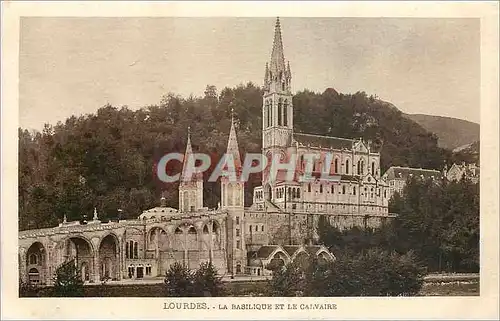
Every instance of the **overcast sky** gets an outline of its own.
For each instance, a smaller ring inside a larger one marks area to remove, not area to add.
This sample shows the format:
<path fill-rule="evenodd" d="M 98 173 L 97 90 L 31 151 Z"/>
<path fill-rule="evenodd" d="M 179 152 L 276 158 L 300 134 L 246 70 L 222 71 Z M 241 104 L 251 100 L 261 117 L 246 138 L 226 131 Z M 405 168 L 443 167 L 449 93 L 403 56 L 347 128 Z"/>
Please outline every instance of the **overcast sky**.
<path fill-rule="evenodd" d="M 230 87 L 250 81 L 262 86 L 265 64 L 271 55 L 275 18 L 30 18 L 21 19 L 20 50 L 20 127 L 40 130 L 45 122 L 53 124 L 70 116 L 94 112 L 106 103 L 118 106 L 127 105 L 132 108 L 158 103 L 164 93 L 173 92 L 186 96 L 190 94 L 202 95 L 207 84 L 214 84 L 219 90 L 226 86 Z M 418 113 L 455 117 L 479 123 L 480 72 L 479 31 L 479 19 L 392 18 L 286 18 L 281 18 L 285 57 L 290 62 L 292 73 L 292 86 L 294 91 L 308 89 L 321 92 L 330 86 L 343 93 L 366 92 L 393 103 L 403 112 Z"/>

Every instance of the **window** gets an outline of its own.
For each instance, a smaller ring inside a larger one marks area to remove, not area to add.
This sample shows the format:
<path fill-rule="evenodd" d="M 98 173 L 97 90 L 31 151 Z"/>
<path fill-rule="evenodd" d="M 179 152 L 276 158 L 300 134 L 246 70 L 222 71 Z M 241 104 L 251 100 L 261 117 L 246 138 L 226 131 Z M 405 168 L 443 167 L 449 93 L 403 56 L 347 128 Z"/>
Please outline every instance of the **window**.
<path fill-rule="evenodd" d="M 338 173 L 338 159 L 335 159 L 334 164 L 334 173 Z"/>
<path fill-rule="evenodd" d="M 372 164 L 371 169 L 372 175 L 375 175 L 375 162 L 372 162 L 371 166 Z"/>
<path fill-rule="evenodd" d="M 297 189 L 296 193 L 296 197 L 299 198 L 300 198 L 300 189 Z"/>
<path fill-rule="evenodd" d="M 281 126 L 282 124 L 282 107 L 283 101 L 281 97 L 278 101 L 278 126 Z"/>
<path fill-rule="evenodd" d="M 309 182 L 308 187 L 308 192 L 311 192 L 311 185 Z"/>
<path fill-rule="evenodd" d="M 346 170 L 346 174 L 349 174 L 349 159 L 346 160 L 346 166 L 345 164 Z"/>
<path fill-rule="evenodd" d="M 252 226 L 250 224 L 249 228 L 249 232 L 252 232 Z"/>
<path fill-rule="evenodd" d="M 37 259 L 38 259 L 36 254 L 31 254 L 29 257 L 29 264 L 37 264 Z"/>
<path fill-rule="evenodd" d="M 240 236 L 240 230 L 238 229 L 236 229 L 236 236 Z"/>
<path fill-rule="evenodd" d="M 151 266 L 147 265 L 149 266 L 146 266 L 146 274 L 147 276 L 151 276 L 152 273 L 151 270 L 152 269 Z"/>
<path fill-rule="evenodd" d="M 323 193 L 323 186 L 321 183 L 320 188 L 320 193 Z"/>
<path fill-rule="evenodd" d="M 137 259 L 138 257 L 138 242 L 134 242 L 134 253 L 133 251 L 134 255 L 134 259 Z"/>
<path fill-rule="evenodd" d="M 356 195 L 356 187 L 353 187 L 353 195 Z"/>
<path fill-rule="evenodd" d="M 240 223 L 240 221 L 239 216 L 236 216 L 236 224 L 239 225 Z"/>
<path fill-rule="evenodd" d="M 284 117 L 283 115 L 284 126 L 288 126 L 287 120 L 288 114 L 288 100 L 285 99 L 284 102 Z"/>
<path fill-rule="evenodd" d="M 387 198 L 387 192 L 388 191 L 384 190 L 384 198 Z"/>
<path fill-rule="evenodd" d="M 261 230 L 263 233 L 264 229 L 264 225 L 261 226 Z"/>
<path fill-rule="evenodd" d="M 238 241 L 237 239 L 236 244 L 237 249 L 241 249 L 241 245 L 239 239 Z"/>
<path fill-rule="evenodd" d="M 333 194 L 335 190 L 333 183 L 331 186 L 331 193 Z"/>
<path fill-rule="evenodd" d="M 273 124 L 273 105 L 271 101 L 272 100 L 268 100 L 269 104 L 269 123 L 268 127 L 271 127 Z"/>
<path fill-rule="evenodd" d="M 344 184 L 342 187 L 342 194 L 345 194 L 346 193 L 346 189 Z"/>

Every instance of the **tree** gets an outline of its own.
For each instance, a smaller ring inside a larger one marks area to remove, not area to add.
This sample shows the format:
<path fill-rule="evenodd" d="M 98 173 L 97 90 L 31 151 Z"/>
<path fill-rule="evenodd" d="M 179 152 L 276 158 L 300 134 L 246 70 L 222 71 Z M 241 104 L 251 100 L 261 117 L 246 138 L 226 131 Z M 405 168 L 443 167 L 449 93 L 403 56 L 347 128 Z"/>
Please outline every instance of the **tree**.
<path fill-rule="evenodd" d="M 75 259 L 65 263 L 56 269 L 56 273 L 54 281 L 54 296 L 63 297 L 79 297 L 84 296 L 84 283 L 81 275 L 78 270 L 76 266 Z"/>
<path fill-rule="evenodd" d="M 173 297 L 189 297 L 194 296 L 195 292 L 194 290 L 193 273 L 184 265 L 178 262 L 173 263 L 169 269 L 166 273 L 166 276 L 164 281 L 166 293 L 166 296 Z"/>
<path fill-rule="evenodd" d="M 293 262 L 285 266 L 278 266 L 268 267 L 273 269 L 272 272 L 272 278 L 268 281 L 269 295 L 271 296 L 288 297 L 292 297 L 300 295 L 304 291 L 304 287 L 303 272 L 298 265 Z"/>
<path fill-rule="evenodd" d="M 211 262 L 204 262 L 206 263 L 201 263 L 199 269 L 194 273 L 193 278 L 194 291 L 196 296 L 210 296 L 215 297 L 220 296 L 224 293 L 224 289 L 221 277 L 217 275 L 217 271 Z"/>
<path fill-rule="evenodd" d="M 275 271 L 269 283 L 271 295 L 276 296 L 391 296 L 408 296 L 418 294 L 423 284 L 423 277 L 426 271 L 418 262 L 412 253 L 401 255 L 394 252 L 391 253 L 377 249 L 371 249 L 365 252 L 356 254 L 350 253 L 340 255 L 335 262 L 323 262 L 311 257 L 308 265 L 301 266 L 293 262 L 281 269 Z"/>
<path fill-rule="evenodd" d="M 215 268 L 211 262 L 202 263 L 196 271 L 192 271 L 184 265 L 179 262 L 172 264 L 167 272 L 164 280 L 166 296 L 179 297 L 191 297 L 214 296 L 220 296 L 224 293 L 224 289 L 221 277 L 218 276 Z"/>

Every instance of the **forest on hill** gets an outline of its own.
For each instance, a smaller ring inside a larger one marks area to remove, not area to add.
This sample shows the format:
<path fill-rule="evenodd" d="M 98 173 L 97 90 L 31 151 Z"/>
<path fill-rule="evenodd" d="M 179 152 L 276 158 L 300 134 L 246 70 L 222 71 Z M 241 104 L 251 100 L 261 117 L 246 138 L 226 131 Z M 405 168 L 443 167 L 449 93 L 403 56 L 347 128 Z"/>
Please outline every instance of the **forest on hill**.
<path fill-rule="evenodd" d="M 169 152 L 184 152 L 189 125 L 194 151 L 209 153 L 215 157 L 224 153 L 229 133 L 232 108 L 238 122 L 237 133 L 242 157 L 248 152 L 261 152 L 262 89 L 251 83 L 231 88 L 225 88 L 219 92 L 214 86 L 207 86 L 203 97 L 184 97 L 171 93 L 164 96 L 158 104 L 133 110 L 125 106 L 103 106 L 94 114 L 71 117 L 54 125 L 46 124 L 42 132 L 19 129 L 19 230 L 56 226 L 66 214 L 68 220 L 79 220 L 84 214 L 90 218 L 95 206 L 101 219 L 117 218 L 119 208 L 123 219 L 137 217 L 142 210 L 158 205 L 161 193 L 166 197 L 168 206 L 178 207 L 178 184 L 165 184 L 158 181 L 155 175 L 155 164 L 160 157 Z M 306 90 L 296 93 L 293 99 L 295 131 L 349 138 L 361 138 L 372 141 L 372 146 L 380 150 L 382 173 L 392 165 L 440 169 L 461 157 L 437 146 L 437 137 L 403 115 L 398 109 L 363 92 L 352 94 L 340 94 L 330 88 L 320 94 Z M 218 183 L 204 183 L 205 206 L 216 207 L 220 193 Z M 247 206 L 251 204 L 253 188 L 259 185 L 260 175 L 254 175 L 246 185 L 245 200 Z"/>

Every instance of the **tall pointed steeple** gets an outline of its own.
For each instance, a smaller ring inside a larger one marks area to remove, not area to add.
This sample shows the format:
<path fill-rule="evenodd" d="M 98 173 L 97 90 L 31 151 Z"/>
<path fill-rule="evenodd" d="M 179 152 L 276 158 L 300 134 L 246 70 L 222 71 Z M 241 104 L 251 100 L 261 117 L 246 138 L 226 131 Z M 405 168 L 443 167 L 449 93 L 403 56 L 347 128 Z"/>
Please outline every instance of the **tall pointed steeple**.
<path fill-rule="evenodd" d="M 270 68 L 273 73 L 280 71 L 285 71 L 285 63 L 283 46 L 282 39 L 280 22 L 278 17 L 276 21 L 272 52 L 271 57 L 271 61 Z"/>
<path fill-rule="evenodd" d="M 192 149 L 190 134 L 190 127 L 188 127 L 188 132 L 187 139 L 186 148 L 184 156 L 183 165 L 181 176 L 181 179 L 184 179 L 186 174 L 187 166 L 189 158 L 192 157 L 193 152 Z"/>
<path fill-rule="evenodd" d="M 191 142 L 190 131 L 190 127 L 188 127 L 188 134 L 186 148 L 183 163 L 179 188 L 179 210 L 182 212 L 189 212 L 196 211 L 203 207 L 203 175 L 201 172 L 197 173 L 192 173 L 191 170 L 194 169 L 187 166 L 195 166 L 195 164 L 190 162 L 194 161 L 193 156 L 194 158 Z"/>
<path fill-rule="evenodd" d="M 234 162 L 236 171 L 238 172 L 242 165 L 239 150 L 235 126 L 234 114 L 234 110 L 232 108 L 231 111 L 231 125 L 226 154 L 230 154 L 233 155 Z"/>

